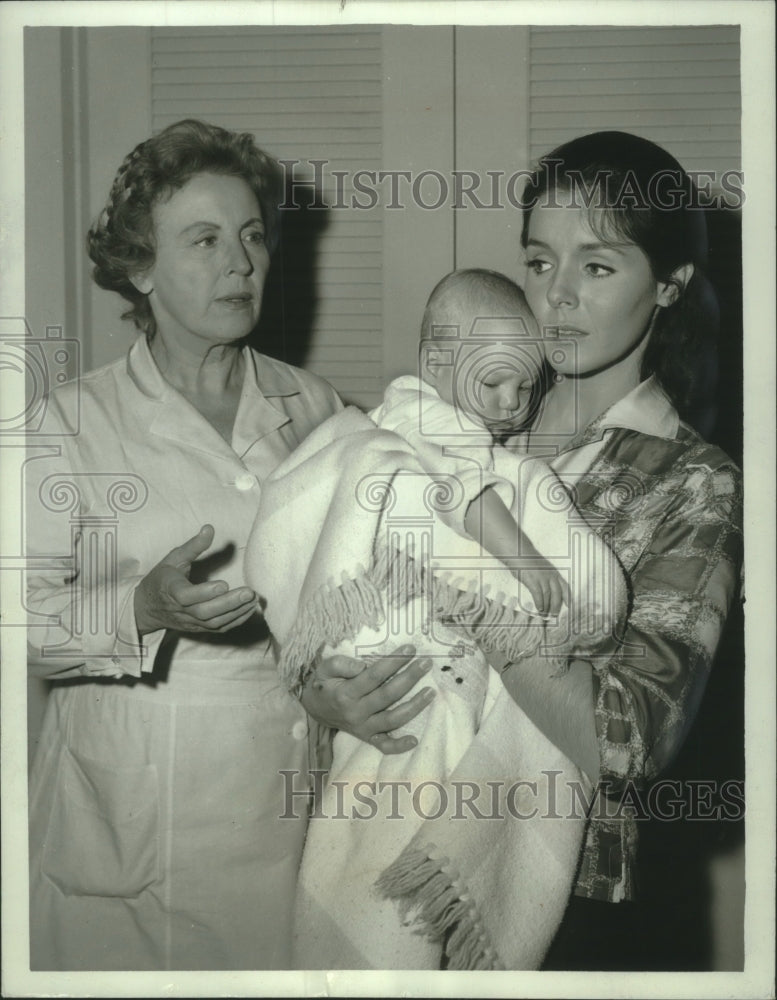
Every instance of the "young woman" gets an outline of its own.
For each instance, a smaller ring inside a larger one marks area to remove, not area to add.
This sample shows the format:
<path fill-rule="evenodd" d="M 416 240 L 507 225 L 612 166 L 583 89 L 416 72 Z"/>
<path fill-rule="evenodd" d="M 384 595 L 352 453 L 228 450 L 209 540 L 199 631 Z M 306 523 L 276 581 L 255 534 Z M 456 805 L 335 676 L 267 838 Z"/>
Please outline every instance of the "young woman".
<path fill-rule="evenodd" d="M 536 724 L 599 784 L 600 797 L 592 809 L 571 906 L 546 961 L 546 968 L 635 968 L 633 909 L 637 824 L 625 804 L 662 772 L 679 750 L 697 710 L 727 613 L 738 590 L 741 562 L 741 477 L 734 463 L 717 448 L 706 443 L 686 420 L 703 407 L 715 331 L 715 300 L 704 274 L 707 233 L 691 180 L 676 160 L 652 142 L 621 132 L 601 132 L 575 139 L 545 156 L 530 179 L 523 196 L 526 297 L 542 329 L 550 383 L 535 420 L 518 445 L 545 455 L 573 493 L 579 511 L 600 525 L 630 580 L 630 608 L 625 628 L 589 658 L 574 660 L 562 677 L 539 659 L 511 664 L 502 675 L 507 688 Z"/>

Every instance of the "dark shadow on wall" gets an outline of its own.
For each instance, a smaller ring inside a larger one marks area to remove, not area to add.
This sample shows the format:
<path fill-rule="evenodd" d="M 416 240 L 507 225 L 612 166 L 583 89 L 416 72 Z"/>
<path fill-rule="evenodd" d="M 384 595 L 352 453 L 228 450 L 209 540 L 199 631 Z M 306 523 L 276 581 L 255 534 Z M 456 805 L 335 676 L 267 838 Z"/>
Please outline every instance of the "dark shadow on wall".
<path fill-rule="evenodd" d="M 280 243 L 274 254 L 265 288 L 260 322 L 251 337 L 251 345 L 263 353 L 300 367 L 304 365 L 310 349 L 314 324 L 319 301 L 315 266 L 319 251 L 319 241 L 329 222 L 329 209 L 324 206 L 322 194 L 310 185 L 296 184 L 292 192 L 291 181 L 287 180 L 285 200 L 281 213 Z"/>
<path fill-rule="evenodd" d="M 741 466 L 743 454 L 743 333 L 742 294 L 742 240 L 741 215 L 737 210 L 719 210 L 706 212 L 708 230 L 709 250 L 708 269 L 710 278 L 717 293 L 720 307 L 720 330 L 718 340 L 718 382 L 716 395 L 717 407 L 716 421 L 707 439 L 720 447 Z"/>
<path fill-rule="evenodd" d="M 650 819 L 640 824 L 640 891 L 643 904 L 645 969 L 673 971 L 702 971 L 721 968 L 722 955 L 717 954 L 713 922 L 713 905 L 718 923 L 717 933 L 726 935 L 726 954 L 741 956 L 744 951 L 743 905 L 744 901 L 744 871 L 740 885 L 714 886 L 713 871 L 720 871 L 720 862 L 737 855 L 744 842 L 743 803 L 738 799 L 744 786 L 744 685 L 743 612 L 737 600 L 729 616 L 698 716 L 680 754 L 660 782 L 677 782 L 675 786 L 664 785 L 662 810 L 668 816 L 682 811 L 686 818 Z M 678 789 L 679 806 L 673 805 L 673 788 Z M 721 900 L 721 891 L 729 893 Z"/>
<path fill-rule="evenodd" d="M 721 802 L 722 793 L 732 797 L 744 782 L 744 615 L 740 594 L 736 595 L 722 636 L 699 712 L 679 755 L 661 781 L 677 781 L 684 810 L 695 812 L 698 818 L 664 820 L 653 818 L 640 824 L 640 891 L 643 902 L 645 963 L 641 968 L 672 971 L 701 971 L 720 968 L 713 931 L 712 906 L 719 924 L 723 913 L 728 954 L 743 954 L 743 929 L 744 871 L 739 886 L 725 888 L 731 898 L 714 898 L 722 890 L 713 884 L 713 870 L 721 871 L 719 862 L 734 858 L 744 845 L 744 821 L 731 818 L 738 810 Z M 718 382 L 715 394 L 716 412 L 711 430 L 704 435 L 741 465 L 743 453 L 743 342 L 741 217 L 737 211 L 707 212 L 709 247 L 709 276 L 717 292 L 720 308 L 720 332 L 718 342 Z"/>

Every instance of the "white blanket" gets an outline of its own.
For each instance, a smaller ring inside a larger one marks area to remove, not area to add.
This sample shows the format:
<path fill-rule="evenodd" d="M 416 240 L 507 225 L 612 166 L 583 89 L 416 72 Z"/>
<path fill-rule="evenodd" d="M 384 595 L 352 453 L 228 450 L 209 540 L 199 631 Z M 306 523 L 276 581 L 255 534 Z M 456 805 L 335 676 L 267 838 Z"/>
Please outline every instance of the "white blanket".
<path fill-rule="evenodd" d="M 455 496 L 455 484 L 427 475 L 403 439 L 378 429 L 361 412 L 349 408 L 320 426 L 264 483 L 257 520 L 246 550 L 246 580 L 267 600 L 266 619 L 280 645 L 280 672 L 291 690 L 298 690 L 318 656 L 336 651 L 359 657 L 390 652 L 409 640 L 435 663 L 423 683 L 438 688 L 434 702 L 409 728 L 421 737 L 416 750 L 390 757 L 342 732 L 335 737 L 328 785 L 310 825 L 298 890 L 296 939 L 298 966 L 305 968 L 438 968 L 444 948 L 450 968 L 537 968 L 561 918 L 572 885 L 584 823 L 578 799 L 588 781 L 529 721 L 487 666 L 482 647 L 509 657 L 551 656 L 562 670 L 568 656 L 591 647 L 613 628 L 625 600 L 625 586 L 615 558 L 577 513 L 550 467 L 532 458 L 514 459 L 515 515 L 530 540 L 568 579 L 572 599 L 556 622 L 539 619 L 527 592 L 500 563 L 443 524 L 436 511 Z"/>

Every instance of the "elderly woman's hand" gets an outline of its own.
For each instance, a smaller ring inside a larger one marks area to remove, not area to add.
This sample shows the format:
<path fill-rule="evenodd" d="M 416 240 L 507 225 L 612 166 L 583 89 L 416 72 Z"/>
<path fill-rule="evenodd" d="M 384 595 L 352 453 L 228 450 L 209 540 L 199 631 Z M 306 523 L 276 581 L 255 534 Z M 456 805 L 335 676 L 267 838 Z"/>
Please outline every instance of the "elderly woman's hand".
<path fill-rule="evenodd" d="M 391 655 L 380 658 L 357 660 L 338 654 L 321 661 L 306 682 L 300 699 L 311 716 L 327 725 L 343 730 L 376 747 L 384 754 L 395 754 L 409 751 L 417 745 L 417 739 L 410 735 L 394 737 L 389 734 L 404 725 L 421 712 L 434 698 L 434 689 L 424 688 L 402 704 L 397 704 L 432 667 L 432 659 L 413 660 L 415 650 L 410 645 L 398 649 Z"/>
<path fill-rule="evenodd" d="M 211 546 L 214 531 L 212 525 L 204 525 L 198 534 L 172 550 L 147 574 L 136 588 L 134 602 L 136 625 L 140 636 L 159 629 L 171 629 L 184 632 L 226 632 L 246 622 L 258 609 L 257 597 L 253 591 L 244 587 L 231 591 L 226 581 L 210 581 L 194 585 L 189 579 L 192 563 Z"/>

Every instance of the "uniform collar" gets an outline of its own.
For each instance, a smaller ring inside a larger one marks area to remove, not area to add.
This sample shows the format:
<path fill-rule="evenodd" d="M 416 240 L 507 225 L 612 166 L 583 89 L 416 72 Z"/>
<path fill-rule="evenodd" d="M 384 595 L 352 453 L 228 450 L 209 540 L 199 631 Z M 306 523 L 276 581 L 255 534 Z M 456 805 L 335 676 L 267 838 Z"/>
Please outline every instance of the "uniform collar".
<path fill-rule="evenodd" d="M 246 375 L 245 386 L 251 386 L 266 397 L 288 396 L 298 394 L 300 389 L 284 364 L 266 356 L 257 354 L 245 345 L 242 350 Z M 127 360 L 127 368 L 130 378 L 145 395 L 153 399 L 160 399 L 169 393 L 172 388 L 162 375 L 152 355 L 146 335 L 141 335 L 136 340 L 129 352 Z M 261 358 L 261 367 L 257 362 Z"/>
<path fill-rule="evenodd" d="M 281 405 L 273 405 L 269 399 L 299 394 L 300 389 L 284 364 L 254 352 L 247 346 L 243 347 L 244 381 L 234 428 L 231 448 L 218 433 L 162 375 L 153 357 L 146 337 L 142 334 L 131 347 L 127 360 L 127 373 L 142 394 L 157 405 L 150 426 L 151 432 L 168 439 L 186 443 L 201 450 L 217 454 L 244 455 L 256 441 L 289 422 L 290 418 Z"/>
<path fill-rule="evenodd" d="M 246 361 L 246 379 L 250 377 L 258 391 L 265 397 L 275 397 L 295 395 L 300 394 L 300 386 L 284 363 L 264 355 L 258 354 L 246 346 L 244 350 L 244 357 Z"/>

